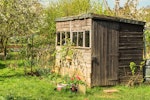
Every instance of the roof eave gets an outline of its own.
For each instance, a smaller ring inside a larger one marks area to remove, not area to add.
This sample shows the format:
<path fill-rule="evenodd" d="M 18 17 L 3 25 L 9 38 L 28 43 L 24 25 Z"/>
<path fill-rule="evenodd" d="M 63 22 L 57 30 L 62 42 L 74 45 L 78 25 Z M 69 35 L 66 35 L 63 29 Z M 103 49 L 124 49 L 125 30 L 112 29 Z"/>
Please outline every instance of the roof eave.
<path fill-rule="evenodd" d="M 104 15 L 100 15 L 91 13 L 87 13 L 89 14 L 86 14 L 75 16 L 66 17 L 58 18 L 54 21 L 58 22 L 62 22 L 67 21 L 78 20 L 85 19 L 89 18 L 94 19 L 104 20 L 113 21 L 125 23 L 134 24 L 141 25 L 145 25 L 146 22 L 140 21 L 129 19 L 122 18 L 109 16 Z"/>

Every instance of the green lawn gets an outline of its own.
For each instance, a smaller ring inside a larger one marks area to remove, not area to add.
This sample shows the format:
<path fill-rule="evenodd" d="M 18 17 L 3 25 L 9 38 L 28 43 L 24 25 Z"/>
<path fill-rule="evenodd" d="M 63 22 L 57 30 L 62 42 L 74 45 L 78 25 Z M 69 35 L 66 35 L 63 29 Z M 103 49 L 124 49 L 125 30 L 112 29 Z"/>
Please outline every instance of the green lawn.
<path fill-rule="evenodd" d="M 118 86 L 112 87 L 96 87 L 91 89 L 87 89 L 87 91 L 86 95 L 81 94 L 77 93 L 73 93 L 70 91 L 58 91 L 54 90 L 56 86 L 55 85 L 53 80 L 52 79 L 52 75 L 38 77 L 32 76 L 25 76 L 24 73 L 23 67 L 18 68 L 14 69 L 10 68 L 5 68 L 4 66 L 0 66 L 0 100 L 149 100 L 150 96 L 150 86 L 146 85 L 144 85 L 133 87 Z M 116 93 L 104 93 L 103 91 L 104 89 L 108 89 L 110 88 L 114 88 L 120 91 Z"/>

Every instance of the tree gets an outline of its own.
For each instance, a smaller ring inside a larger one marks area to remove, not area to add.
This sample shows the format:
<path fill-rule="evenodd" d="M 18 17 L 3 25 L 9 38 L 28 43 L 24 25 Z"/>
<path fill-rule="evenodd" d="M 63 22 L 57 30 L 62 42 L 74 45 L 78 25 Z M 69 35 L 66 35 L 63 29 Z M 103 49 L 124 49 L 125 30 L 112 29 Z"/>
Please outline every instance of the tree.
<path fill-rule="evenodd" d="M 4 55 L 6 59 L 7 52 L 7 48 L 8 42 L 10 38 L 11 37 L 20 36 L 30 34 L 32 34 L 38 31 L 39 31 L 39 26 L 41 23 L 41 7 L 37 0 L 0 0 L 0 33 L 0 42 L 3 49 Z"/>

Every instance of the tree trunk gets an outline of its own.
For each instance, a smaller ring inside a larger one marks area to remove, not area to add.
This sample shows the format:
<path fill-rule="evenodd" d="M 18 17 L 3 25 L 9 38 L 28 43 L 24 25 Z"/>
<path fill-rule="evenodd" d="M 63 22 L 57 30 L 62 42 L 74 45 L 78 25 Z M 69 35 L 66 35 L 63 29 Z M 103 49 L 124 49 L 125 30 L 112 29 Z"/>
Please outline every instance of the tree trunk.
<path fill-rule="evenodd" d="M 4 60 L 6 60 L 7 52 L 7 48 L 5 46 L 3 51 L 4 53 Z"/>

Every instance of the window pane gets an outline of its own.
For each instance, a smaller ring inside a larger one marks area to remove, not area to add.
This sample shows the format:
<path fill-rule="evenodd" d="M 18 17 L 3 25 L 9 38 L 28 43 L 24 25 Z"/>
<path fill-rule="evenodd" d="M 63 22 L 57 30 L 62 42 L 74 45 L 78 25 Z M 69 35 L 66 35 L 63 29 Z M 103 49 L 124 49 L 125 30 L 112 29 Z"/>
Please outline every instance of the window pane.
<path fill-rule="evenodd" d="M 73 45 L 76 46 L 77 44 L 77 32 L 73 32 Z"/>
<path fill-rule="evenodd" d="M 89 47 L 90 45 L 90 36 L 89 31 L 85 31 L 85 47 Z"/>
<path fill-rule="evenodd" d="M 83 46 L 83 32 L 79 32 L 78 35 L 78 46 Z"/>
<path fill-rule="evenodd" d="M 63 32 L 62 35 L 62 45 L 65 45 L 65 32 Z"/>
<path fill-rule="evenodd" d="M 58 32 L 57 35 L 57 45 L 60 45 L 60 32 Z"/>
<path fill-rule="evenodd" d="M 71 38 L 70 37 L 70 32 L 67 32 L 67 39 Z"/>
<path fill-rule="evenodd" d="M 66 42 L 67 44 L 71 42 L 69 42 L 70 40 L 70 32 L 67 32 L 66 35 Z"/>

